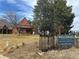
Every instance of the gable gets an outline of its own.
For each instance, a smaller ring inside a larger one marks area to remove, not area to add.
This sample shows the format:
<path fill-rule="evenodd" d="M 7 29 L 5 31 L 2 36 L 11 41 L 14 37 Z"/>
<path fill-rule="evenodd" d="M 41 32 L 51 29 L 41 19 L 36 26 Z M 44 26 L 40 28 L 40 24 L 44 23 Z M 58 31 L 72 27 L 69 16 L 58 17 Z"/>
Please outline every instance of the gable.
<path fill-rule="evenodd" d="M 32 28 L 31 23 L 30 25 L 29 21 L 25 18 L 19 22 L 19 27 L 31 28 Z"/>
<path fill-rule="evenodd" d="M 22 21 L 21 19 L 20 25 L 25 25 L 23 26 L 27 25 L 31 25 L 30 24 L 26 18 L 25 17 Z"/>

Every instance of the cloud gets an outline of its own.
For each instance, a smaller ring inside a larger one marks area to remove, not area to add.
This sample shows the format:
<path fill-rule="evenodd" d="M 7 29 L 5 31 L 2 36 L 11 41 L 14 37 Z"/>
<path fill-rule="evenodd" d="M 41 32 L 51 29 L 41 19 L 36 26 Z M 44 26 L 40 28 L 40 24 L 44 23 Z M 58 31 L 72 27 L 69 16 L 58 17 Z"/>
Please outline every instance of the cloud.
<path fill-rule="evenodd" d="M 16 0 L 5 0 L 9 3 L 16 3 Z"/>
<path fill-rule="evenodd" d="M 72 11 L 75 15 L 75 19 L 74 17 L 72 25 L 74 25 L 74 27 L 70 30 L 75 31 L 79 31 L 79 0 L 67 0 L 67 4 L 68 6 L 72 6 Z"/>
<path fill-rule="evenodd" d="M 30 6 L 29 5 L 17 4 L 17 6 L 20 10 L 21 8 L 21 11 L 28 12 L 32 12 L 33 8 Z"/>
<path fill-rule="evenodd" d="M 36 6 L 37 0 L 21 0 L 23 1 L 28 5 L 32 7 L 34 7 L 35 4 Z"/>
<path fill-rule="evenodd" d="M 73 22 L 72 25 L 73 26 L 75 26 L 70 30 L 75 31 L 79 31 L 79 16 L 75 17 Z"/>
<path fill-rule="evenodd" d="M 4 1 L 8 3 L 16 3 L 16 0 L 0 0 L 0 2 L 3 2 Z"/>
<path fill-rule="evenodd" d="M 33 16 L 32 18 L 33 13 L 25 12 L 17 12 L 18 15 L 22 17 L 26 17 L 28 19 L 33 20 Z"/>
<path fill-rule="evenodd" d="M 68 6 L 72 6 L 72 12 L 75 13 L 75 16 L 79 15 L 78 11 L 79 9 L 79 0 L 67 0 L 67 4 Z"/>
<path fill-rule="evenodd" d="M 76 24 L 76 26 L 79 26 L 79 19 L 78 21 L 79 17 L 79 15 L 77 18 L 76 16 L 73 20 L 73 21 L 72 25 Z"/>
<path fill-rule="evenodd" d="M 77 1 L 73 0 L 67 0 L 67 5 L 71 6 L 72 5 L 76 5 L 73 3 Z"/>
<path fill-rule="evenodd" d="M 0 13 L 0 15 L 4 15 L 4 13 Z"/>
<path fill-rule="evenodd" d="M 30 19 L 33 19 L 32 14 L 33 16 L 33 11 L 34 5 L 36 5 L 37 0 L 0 0 L 0 13 L 1 11 L 0 15 L 1 15 L 6 11 L 13 11 L 17 13 L 18 15 L 26 17 Z"/>

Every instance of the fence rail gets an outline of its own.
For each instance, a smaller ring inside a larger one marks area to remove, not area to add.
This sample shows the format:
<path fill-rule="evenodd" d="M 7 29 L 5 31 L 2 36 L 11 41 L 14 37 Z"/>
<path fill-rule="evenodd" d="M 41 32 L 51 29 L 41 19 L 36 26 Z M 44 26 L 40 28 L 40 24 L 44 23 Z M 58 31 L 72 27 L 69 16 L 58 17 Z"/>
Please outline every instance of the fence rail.
<path fill-rule="evenodd" d="M 53 36 L 47 37 L 49 36 L 45 37 L 47 36 L 40 36 L 39 43 L 39 49 L 42 50 L 46 51 L 52 48 L 59 48 L 63 49 L 64 48 L 77 47 L 78 49 L 79 45 L 79 37 L 72 36 L 64 35 L 62 36 L 57 36 L 51 37 Z"/>

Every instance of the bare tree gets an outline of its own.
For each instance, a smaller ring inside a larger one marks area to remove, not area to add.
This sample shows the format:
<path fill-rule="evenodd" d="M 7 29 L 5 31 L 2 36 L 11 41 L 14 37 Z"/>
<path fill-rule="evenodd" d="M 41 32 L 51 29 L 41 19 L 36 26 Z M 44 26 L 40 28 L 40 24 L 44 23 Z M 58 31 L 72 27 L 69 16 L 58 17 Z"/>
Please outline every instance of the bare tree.
<path fill-rule="evenodd" d="M 19 30 L 21 29 L 17 28 L 18 23 L 19 21 L 17 17 L 18 17 L 16 13 L 12 11 L 7 11 L 7 13 L 6 11 L 2 17 L 3 21 L 6 21 L 10 26 L 11 27 L 13 28 L 14 26 L 14 31 L 13 29 L 14 32 L 12 33 L 16 33 L 20 34 Z M 15 32 L 15 30 L 16 30 L 16 31 Z"/>
<path fill-rule="evenodd" d="M 12 26 L 16 26 L 18 22 L 18 20 L 16 16 L 17 16 L 15 12 L 9 11 L 7 12 L 5 12 L 4 16 L 2 16 L 3 19 L 8 21 L 8 23 Z"/>

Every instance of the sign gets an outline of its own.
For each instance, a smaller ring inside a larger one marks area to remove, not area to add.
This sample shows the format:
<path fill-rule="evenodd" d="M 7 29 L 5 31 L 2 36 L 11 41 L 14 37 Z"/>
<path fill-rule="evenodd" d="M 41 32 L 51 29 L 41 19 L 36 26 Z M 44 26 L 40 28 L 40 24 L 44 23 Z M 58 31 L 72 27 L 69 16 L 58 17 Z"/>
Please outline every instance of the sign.
<path fill-rule="evenodd" d="M 73 46 L 75 41 L 75 37 L 74 36 L 70 36 L 64 35 L 66 36 L 59 36 L 58 39 L 58 44 L 59 48 L 68 48 Z"/>

